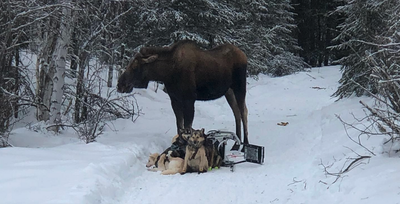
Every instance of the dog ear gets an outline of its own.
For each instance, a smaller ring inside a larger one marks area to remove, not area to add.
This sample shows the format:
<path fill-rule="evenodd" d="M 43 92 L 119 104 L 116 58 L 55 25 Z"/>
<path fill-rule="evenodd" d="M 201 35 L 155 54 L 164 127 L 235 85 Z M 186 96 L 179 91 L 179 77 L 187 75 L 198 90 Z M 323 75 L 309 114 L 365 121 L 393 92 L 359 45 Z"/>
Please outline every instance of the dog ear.
<path fill-rule="evenodd" d="M 180 128 L 178 128 L 178 135 L 181 136 L 182 136 L 183 132 L 184 134 L 184 129 Z"/>

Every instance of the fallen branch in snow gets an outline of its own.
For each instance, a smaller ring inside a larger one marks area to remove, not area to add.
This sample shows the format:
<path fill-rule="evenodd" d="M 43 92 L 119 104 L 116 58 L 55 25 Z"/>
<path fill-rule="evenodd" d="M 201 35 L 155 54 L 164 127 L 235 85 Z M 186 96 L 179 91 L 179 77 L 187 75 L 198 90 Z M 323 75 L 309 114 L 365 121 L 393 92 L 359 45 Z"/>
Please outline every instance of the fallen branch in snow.
<path fill-rule="evenodd" d="M 360 156 L 357 158 L 348 158 L 348 160 L 353 159 L 353 160 L 344 170 L 340 170 L 340 171 L 336 173 L 332 173 L 327 170 L 327 167 L 322 164 L 322 161 L 321 164 L 324 168 L 324 170 L 327 175 L 336 176 L 341 176 L 341 175 L 346 173 L 353 169 L 361 164 L 361 160 L 366 159 L 368 159 L 372 157 L 370 156 Z"/>
<path fill-rule="evenodd" d="M 358 101 L 372 114 L 368 117 L 377 125 L 380 132 L 376 134 L 383 135 L 388 135 L 390 138 L 383 144 L 385 145 L 390 142 L 396 142 L 396 140 L 400 140 L 400 126 L 395 122 L 398 122 L 398 118 L 399 114 L 386 110 L 380 110 L 376 108 L 373 108 L 369 106 L 365 103 L 361 101 Z M 388 131 L 387 129 L 388 128 L 392 131 Z M 400 150 L 396 150 L 394 151 L 398 151 Z M 386 126 L 387 128 L 383 127 Z"/>
<path fill-rule="evenodd" d="M 316 79 L 316 78 L 307 73 L 308 76 L 314 79 Z"/>
<path fill-rule="evenodd" d="M 346 162 L 344 163 L 342 168 L 339 172 L 333 173 L 334 172 L 330 172 L 327 170 L 333 166 L 333 162 L 332 164 L 327 166 L 323 164 L 322 159 L 320 163 L 320 164 L 324 169 L 325 174 L 327 175 L 336 177 L 334 181 L 328 186 L 329 189 L 330 185 L 332 185 L 336 183 L 339 179 L 343 179 L 345 174 L 349 172 L 353 169 L 362 164 L 366 164 L 362 162 L 362 160 L 371 158 L 371 156 L 364 156 L 358 155 L 358 157 L 356 158 L 347 158 Z M 328 183 L 320 180 L 319 183 L 324 183 L 322 184 L 328 185 Z M 351 161 L 350 164 L 347 165 L 347 167 L 345 167 L 346 165 L 349 161 Z"/>
<path fill-rule="evenodd" d="M 316 86 L 310 88 L 315 89 L 322 90 L 320 89 L 325 89 L 327 88 L 323 88 Z"/>
<path fill-rule="evenodd" d="M 374 153 L 362 144 L 361 139 L 360 139 L 362 135 L 368 135 L 369 132 L 360 129 L 355 126 L 356 125 L 350 124 L 341 119 L 342 118 L 338 115 L 335 116 L 340 120 L 344 127 L 344 129 L 348 138 L 352 141 L 360 146 L 366 150 L 373 155 L 376 156 L 375 153 Z M 361 133 L 358 136 L 358 141 L 357 141 L 354 139 L 348 134 L 346 126 L 348 126 L 359 131 Z M 367 127 L 366 129 L 368 129 Z"/>
<path fill-rule="evenodd" d="M 298 183 L 303 183 L 304 187 L 303 185 L 303 188 L 305 191 L 307 189 L 307 185 L 306 180 L 302 179 L 304 180 L 296 180 L 296 177 L 294 177 L 293 180 L 294 181 L 286 186 L 290 186 Z"/>

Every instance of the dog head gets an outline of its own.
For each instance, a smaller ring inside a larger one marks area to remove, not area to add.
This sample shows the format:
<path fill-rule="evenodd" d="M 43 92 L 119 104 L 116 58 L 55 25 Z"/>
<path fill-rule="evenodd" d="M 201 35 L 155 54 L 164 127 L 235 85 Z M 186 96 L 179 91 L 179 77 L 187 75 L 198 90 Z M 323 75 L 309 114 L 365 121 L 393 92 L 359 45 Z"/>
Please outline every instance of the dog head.
<path fill-rule="evenodd" d="M 159 155 L 158 153 L 154 153 L 150 155 L 147 163 L 146 166 L 148 168 L 155 165 L 157 160 L 157 158 Z"/>
<path fill-rule="evenodd" d="M 188 141 L 189 138 L 192 134 L 194 130 L 195 129 L 189 128 L 185 128 L 183 129 L 179 129 L 178 133 L 179 137 L 185 140 L 186 141 Z"/>
<path fill-rule="evenodd" d="M 188 144 L 191 146 L 198 148 L 202 146 L 205 140 L 204 128 L 200 129 L 202 130 L 192 130 L 192 132 L 190 136 L 188 138 Z"/>

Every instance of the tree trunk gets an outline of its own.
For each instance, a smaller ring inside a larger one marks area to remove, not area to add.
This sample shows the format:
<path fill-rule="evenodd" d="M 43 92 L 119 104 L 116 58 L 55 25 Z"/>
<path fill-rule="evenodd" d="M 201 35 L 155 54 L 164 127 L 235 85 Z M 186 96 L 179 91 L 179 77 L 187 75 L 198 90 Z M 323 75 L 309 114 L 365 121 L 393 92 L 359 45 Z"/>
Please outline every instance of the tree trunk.
<path fill-rule="evenodd" d="M 80 54 L 79 59 L 79 70 L 77 78 L 76 96 L 75 105 L 75 110 L 74 117 L 75 123 L 80 123 L 82 120 L 83 114 L 81 114 L 81 110 L 83 106 L 84 94 L 84 89 L 83 84 L 84 86 L 83 79 L 84 79 L 85 67 L 88 54 L 86 51 L 84 51 Z"/>
<path fill-rule="evenodd" d="M 57 39 L 57 34 L 53 32 L 47 32 L 47 36 L 43 40 L 46 42 L 42 51 L 40 59 L 39 72 L 39 80 L 37 81 L 38 85 L 37 94 L 37 104 L 38 102 L 37 111 L 37 119 L 40 121 L 48 121 L 50 116 L 50 111 L 49 113 L 51 102 L 51 97 L 53 89 L 53 79 L 55 72 L 55 65 L 52 59 L 52 53 L 54 53 L 56 43 Z M 57 30 L 59 26 L 57 24 L 54 19 L 51 19 L 49 25 L 52 29 L 48 30 Z"/>
<path fill-rule="evenodd" d="M 19 95 L 20 77 L 19 69 L 20 55 L 18 47 L 15 51 L 15 70 L 14 68 L 15 76 L 15 82 L 14 93 L 15 95 Z M 17 99 L 14 103 L 14 118 L 18 118 L 18 101 Z"/>
<path fill-rule="evenodd" d="M 124 60 L 125 50 L 125 46 L 123 43 L 121 46 L 120 64 L 120 66 L 118 70 L 118 76 L 119 78 L 122 74 L 122 72 L 124 65 Z"/>
<path fill-rule="evenodd" d="M 50 124 L 56 124 L 51 130 L 55 132 L 59 132 L 59 126 L 56 125 L 61 123 L 61 107 L 62 99 L 64 92 L 65 79 L 64 81 L 66 66 L 67 50 L 69 43 L 70 38 L 69 29 L 69 14 L 70 10 L 66 7 L 64 7 L 62 13 L 62 19 L 60 25 L 60 36 L 58 36 L 55 48 L 52 59 L 54 61 L 55 69 L 55 73 L 52 79 L 54 84 L 52 92 L 51 102 L 50 117 Z"/>
<path fill-rule="evenodd" d="M 71 57 L 71 62 L 70 67 L 72 74 L 73 77 L 76 77 L 77 73 L 76 75 L 78 64 L 79 47 L 77 38 L 76 33 L 76 28 L 77 27 L 73 28 L 71 39 L 71 45 L 73 52 L 72 56 Z"/>
<path fill-rule="evenodd" d="M 111 64 L 109 65 L 108 80 L 107 85 L 108 87 L 112 87 L 113 73 L 113 64 Z"/>

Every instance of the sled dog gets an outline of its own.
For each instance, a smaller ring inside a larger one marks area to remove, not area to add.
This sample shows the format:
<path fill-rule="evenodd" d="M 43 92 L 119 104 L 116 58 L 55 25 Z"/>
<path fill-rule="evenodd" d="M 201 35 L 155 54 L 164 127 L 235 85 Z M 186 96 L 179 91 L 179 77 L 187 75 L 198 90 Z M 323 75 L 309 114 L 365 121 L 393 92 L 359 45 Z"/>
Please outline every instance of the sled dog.
<path fill-rule="evenodd" d="M 202 173 L 207 171 L 209 166 L 205 148 L 204 146 L 205 138 L 204 129 L 198 130 L 191 130 L 184 130 L 186 131 L 190 131 L 191 133 L 186 132 L 181 135 L 185 138 L 187 135 L 187 141 L 188 143 L 186 147 L 185 157 L 182 171 L 181 175 L 187 172 L 195 172 Z"/>
<path fill-rule="evenodd" d="M 208 166 L 211 168 L 218 168 L 221 166 L 223 158 L 222 157 L 218 149 L 219 143 L 218 141 L 214 141 L 206 138 L 204 145 L 208 162 Z"/>
<path fill-rule="evenodd" d="M 165 154 L 167 155 L 169 153 L 171 157 L 179 157 L 183 159 L 184 159 L 187 142 L 187 137 L 185 140 L 186 135 L 182 136 L 183 130 L 182 130 L 180 134 L 175 135 L 172 139 L 172 145 L 163 151 L 160 155 Z"/>
<path fill-rule="evenodd" d="M 168 154 L 161 154 L 161 155 L 157 153 L 151 154 L 148 161 L 146 165 L 149 171 L 161 171 L 162 176 L 163 175 L 168 175 L 172 174 L 181 173 L 184 161 L 182 158 L 177 157 L 173 157 L 170 155 L 171 151 L 170 150 Z M 155 166 L 155 168 L 149 168 L 153 166 Z"/>

